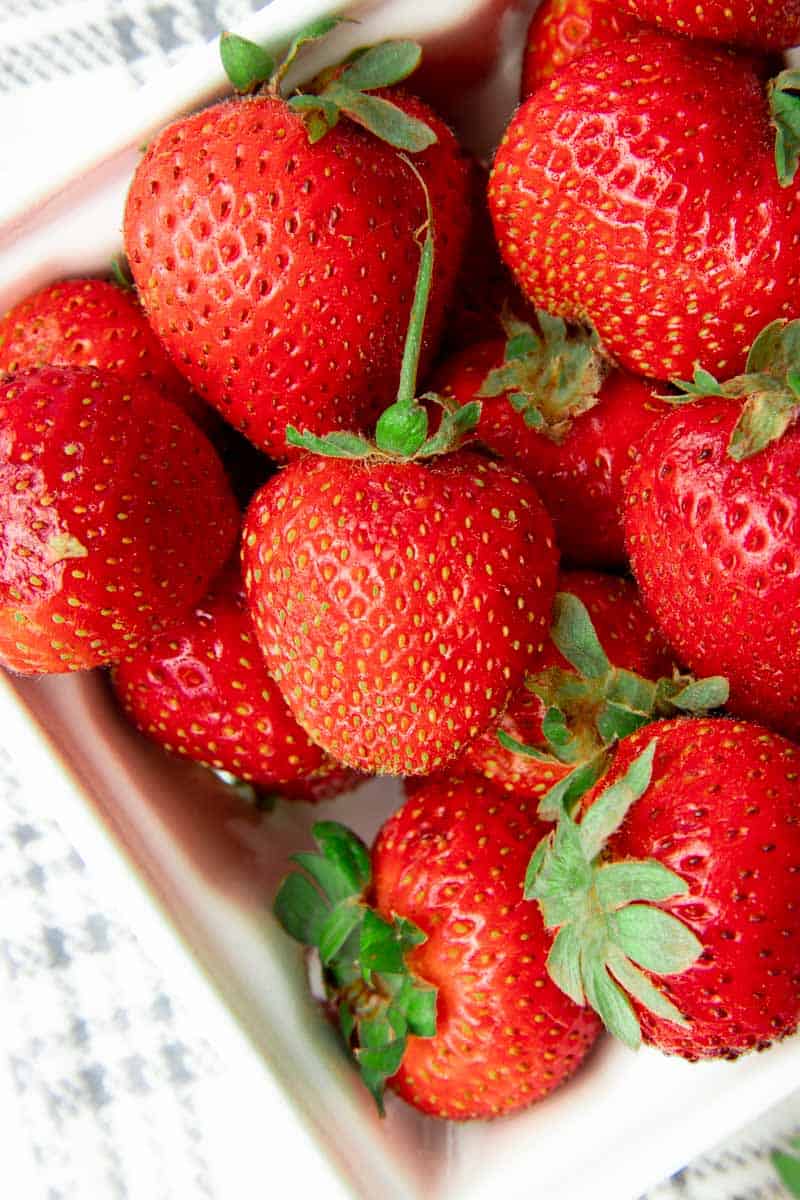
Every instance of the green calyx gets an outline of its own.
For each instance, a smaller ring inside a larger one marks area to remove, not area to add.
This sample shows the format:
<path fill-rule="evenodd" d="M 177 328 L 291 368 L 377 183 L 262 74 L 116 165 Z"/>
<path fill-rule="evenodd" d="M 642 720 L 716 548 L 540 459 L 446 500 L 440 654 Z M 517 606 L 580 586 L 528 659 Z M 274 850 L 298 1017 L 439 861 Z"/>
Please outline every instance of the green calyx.
<path fill-rule="evenodd" d="M 429 193 L 423 179 L 411 161 L 406 159 L 407 165 L 415 174 L 424 192 L 427 211 L 420 261 L 395 402 L 381 414 L 376 425 L 374 442 L 349 432 L 333 432 L 321 437 L 287 425 L 286 438 L 288 444 L 326 457 L 360 459 L 377 458 L 407 460 L 423 459 L 450 452 L 458 448 L 464 436 L 475 428 L 480 417 L 481 405 L 476 400 L 452 409 L 447 400 L 432 393 L 423 394 L 421 400 L 440 405 L 443 411 L 438 430 L 429 437 L 429 413 L 415 396 L 416 384 L 434 268 L 434 222 Z"/>
<path fill-rule="evenodd" d="M 700 397 L 722 397 L 744 401 L 741 414 L 729 441 L 728 455 L 736 461 L 745 460 L 780 438 L 795 421 L 800 410 L 800 320 L 778 319 L 763 329 L 751 347 L 744 374 L 723 382 L 718 381 L 712 374 L 697 365 L 692 381 L 672 381 L 683 395 L 666 397 L 671 403 L 680 404 L 693 401 Z"/>
<path fill-rule="evenodd" d="M 556 820 L 603 774 L 611 745 L 653 721 L 682 714 L 699 715 L 723 706 L 728 700 L 728 682 L 723 676 L 696 680 L 690 675 L 677 674 L 654 681 L 611 664 L 603 648 L 584 603 L 572 593 L 557 593 L 554 608 L 554 623 L 550 632 L 551 640 L 574 669 L 550 668 L 526 678 L 526 687 L 540 698 L 546 710 L 542 724 L 545 748 L 526 746 L 500 731 L 497 738 L 508 751 L 547 762 L 570 765 L 574 769 L 543 796 L 538 812 L 542 819 Z"/>
<path fill-rule="evenodd" d="M 796 1137 L 789 1140 L 790 1149 L 795 1152 L 777 1151 L 772 1154 L 771 1160 L 782 1182 L 791 1196 L 800 1197 L 800 1137 Z"/>
<path fill-rule="evenodd" d="M 355 52 L 344 66 L 324 71 L 305 91 L 299 91 L 287 100 L 288 105 L 303 117 L 311 143 L 319 141 L 336 125 L 343 114 L 381 139 L 404 151 L 418 153 L 438 141 L 435 132 L 423 122 L 407 114 L 391 102 L 370 93 L 397 84 L 414 72 L 421 59 L 421 47 L 413 41 L 389 41 Z M 220 55 L 228 78 L 239 93 L 248 93 L 264 85 L 272 95 L 279 96 L 286 74 L 304 47 L 325 37 L 344 20 L 338 17 L 326 17 L 313 22 L 295 36 L 282 60 L 277 63 L 269 53 L 255 43 L 231 33 L 224 33 L 220 40 Z"/>
<path fill-rule="evenodd" d="M 702 944 L 681 921 L 652 904 L 688 893 L 688 886 L 681 877 L 655 860 L 604 863 L 602 854 L 609 839 L 619 829 L 633 804 L 642 797 L 650 785 L 657 743 L 655 739 L 631 764 L 624 776 L 601 793 L 577 824 L 566 811 L 561 814 L 556 829 L 540 842 L 531 859 L 525 881 L 525 898 L 538 901 L 546 929 L 558 929 L 546 963 L 553 981 L 578 1004 L 593 1007 L 611 1033 L 635 1050 L 641 1044 L 641 1029 L 631 998 L 663 1020 L 687 1027 L 686 1019 L 645 973 L 664 975 L 680 974 L 694 964 L 702 952 Z"/>
<path fill-rule="evenodd" d="M 772 124 L 776 132 L 775 157 L 778 179 L 782 187 L 788 187 L 793 184 L 800 159 L 800 69 L 786 69 L 770 81 L 768 87 L 768 98 Z"/>
<path fill-rule="evenodd" d="M 336 822 L 318 822 L 311 831 L 321 853 L 298 853 L 291 858 L 302 871 L 289 873 L 279 888 L 274 905 L 275 915 L 288 934 L 301 943 L 318 950 L 328 1004 L 337 1017 L 340 1032 L 381 1112 L 386 1082 L 400 1067 L 409 1036 L 434 1037 L 436 1030 L 436 989 L 417 979 L 407 968 L 406 953 L 427 939 L 418 927 L 400 916 L 386 922 L 363 899 L 372 879 L 369 851 L 356 835 Z"/>
<path fill-rule="evenodd" d="M 507 338 L 503 365 L 488 374 L 477 394 L 482 397 L 496 397 L 508 393 L 511 405 L 527 426 L 560 445 L 568 433 L 575 418 L 596 405 L 608 365 L 602 354 L 598 337 L 593 329 L 580 328 L 570 331 L 564 321 L 537 309 L 538 332 L 506 309 L 501 317 Z"/>

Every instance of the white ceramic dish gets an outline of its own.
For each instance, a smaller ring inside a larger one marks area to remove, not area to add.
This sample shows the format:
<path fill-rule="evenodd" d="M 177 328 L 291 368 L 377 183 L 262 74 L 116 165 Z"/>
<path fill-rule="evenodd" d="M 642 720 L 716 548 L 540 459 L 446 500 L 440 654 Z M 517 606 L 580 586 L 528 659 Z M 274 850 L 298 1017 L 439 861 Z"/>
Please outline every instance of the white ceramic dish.
<path fill-rule="evenodd" d="M 535 1195 L 563 1200 L 629 1200 L 795 1088 L 800 1064 L 800 1038 L 734 1064 L 689 1065 L 646 1052 L 635 1054 L 605 1043 L 575 1080 L 546 1102 L 511 1119 L 462 1127 L 426 1120 L 392 1099 L 382 1123 L 332 1034 L 307 996 L 301 955 L 275 924 L 268 907 L 289 854 L 310 843 L 309 825 L 321 815 L 335 815 L 369 838 L 400 798 L 396 783 L 378 780 L 352 797 L 315 809 L 285 805 L 266 817 L 242 810 L 206 771 L 166 758 L 121 721 L 101 676 L 14 681 L 0 674 L 0 705 L 5 733 L 33 768 L 46 803 L 56 803 L 66 828 L 109 883 L 194 1005 L 227 1009 L 225 1028 L 233 1046 L 246 1036 L 265 1067 L 259 1082 L 265 1109 L 270 1107 L 270 1150 L 289 1163 L 299 1193 L 395 1200 L 520 1200 Z M 73 273 L 103 269 L 118 249 L 123 197 L 141 143 L 172 115 L 211 100 L 222 85 L 215 47 L 192 57 L 120 116 L 118 144 L 106 146 L 0 230 L 0 310 L 40 284 Z M 496 22 L 504 0 L 388 0 L 349 7 L 364 21 L 337 34 L 347 46 L 385 36 L 412 35 L 444 45 L 486 36 L 486 19 Z M 512 99 L 521 17 L 512 13 L 503 18 L 502 54 L 490 82 L 465 96 L 459 121 L 475 145 L 485 146 Z M 277 45 L 310 17 L 338 8 L 325 0 L 277 0 L 240 31 Z"/>

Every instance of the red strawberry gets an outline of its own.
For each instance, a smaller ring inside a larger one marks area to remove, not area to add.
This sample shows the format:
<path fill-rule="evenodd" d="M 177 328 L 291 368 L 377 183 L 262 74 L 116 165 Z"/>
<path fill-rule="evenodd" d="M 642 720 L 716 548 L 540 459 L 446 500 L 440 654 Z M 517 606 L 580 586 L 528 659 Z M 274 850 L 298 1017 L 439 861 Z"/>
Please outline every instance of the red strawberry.
<path fill-rule="evenodd" d="M 800 472 L 800 427 L 791 423 L 797 415 L 796 373 L 800 362 L 800 321 L 770 326 L 754 345 L 748 364 L 749 374 L 722 385 L 703 372 L 689 388 L 707 397 L 676 409 L 657 424 L 643 440 L 627 483 L 626 529 L 632 565 L 646 605 L 683 661 L 696 671 L 726 674 L 730 680 L 732 711 L 758 719 L 794 736 L 800 735 L 800 643 L 796 634 L 800 615 L 800 507 L 797 483 Z"/>
<path fill-rule="evenodd" d="M 541 307 L 565 317 L 592 320 L 606 349 L 625 367 L 657 379 L 689 375 L 695 362 L 731 375 L 742 368 L 749 343 L 766 321 L 799 311 L 792 249 L 800 237 L 800 206 L 793 178 L 798 146 L 791 132 L 800 108 L 795 71 L 777 78 L 769 102 L 751 61 L 711 46 L 647 33 L 627 40 L 624 56 L 613 45 L 589 52 L 568 66 L 517 110 L 497 155 L 490 183 L 490 205 L 501 250 L 526 295 Z M 778 126 L 778 181 L 773 120 Z"/>
<path fill-rule="evenodd" d="M 195 388 L 258 445 L 280 460 L 290 456 L 284 432 L 291 422 L 316 432 L 356 425 L 391 399 L 400 365 L 418 255 L 416 236 L 426 217 L 423 190 L 408 159 L 353 121 L 378 127 L 414 154 L 414 165 L 428 186 L 435 216 L 439 268 L 428 329 L 429 350 L 437 340 L 458 269 L 466 222 L 466 167 L 452 133 L 419 100 L 399 93 L 361 91 L 407 75 L 419 59 L 419 48 L 410 43 L 386 44 L 363 55 L 342 71 L 327 74 L 321 92 L 280 99 L 280 67 L 267 93 L 228 101 L 175 122 L 154 138 L 133 179 L 125 215 L 126 248 L 143 304 L 156 331 Z"/>
<path fill-rule="evenodd" d="M 541 653 L 555 584 L 556 556 L 550 522 L 533 488 L 512 470 L 463 451 L 427 463 L 376 458 L 353 461 L 305 456 L 266 484 L 253 499 L 245 521 L 243 553 L 245 579 L 261 649 L 296 718 L 318 744 L 349 766 L 380 773 L 427 774 L 448 762 L 470 740 L 495 722 Z"/>
<path fill-rule="evenodd" d="M 730 0 L 704 0 L 701 5 L 694 0 L 610 0 L 619 9 L 632 14 L 640 20 L 655 23 L 670 31 L 693 37 L 717 40 L 756 48 L 778 50 L 788 49 L 800 43 L 800 0 Z"/>
<path fill-rule="evenodd" d="M 560 929 L 549 960 L 552 975 L 576 1001 L 585 996 L 616 1034 L 635 1047 L 641 1038 L 664 1051 L 690 1059 L 733 1058 L 751 1049 L 762 1049 L 794 1031 L 800 1020 L 800 764 L 799 747 L 757 726 L 725 720 L 681 720 L 661 721 L 622 740 L 608 775 L 584 800 L 577 824 L 564 814 L 557 833 L 540 846 L 531 862 L 527 892 L 540 900 L 546 926 Z"/>
<path fill-rule="evenodd" d="M 528 98 L 541 84 L 546 82 L 566 65 L 587 51 L 621 39 L 627 35 L 641 31 L 644 23 L 635 15 L 628 15 L 620 11 L 622 5 L 604 0 L 545 0 L 534 13 L 528 30 L 523 64 L 521 94 L 523 100 Z"/>
<path fill-rule="evenodd" d="M 540 494 L 554 522 L 561 552 L 571 564 L 621 570 L 627 565 L 622 525 L 623 479 L 637 442 L 668 406 L 654 394 L 653 385 L 626 372 L 611 370 L 609 374 L 590 334 L 566 336 L 564 322 L 539 313 L 540 333 L 517 320 L 506 320 L 509 341 L 482 341 L 443 363 L 432 379 L 433 390 L 462 404 L 479 397 L 483 405 L 476 435 L 482 443 L 527 476 Z"/>
<path fill-rule="evenodd" d="M 298 800 L 322 800 L 353 786 L 358 777 L 340 767 L 312 742 L 292 718 L 278 688 L 269 677 L 259 651 L 237 568 L 229 568 L 199 605 L 169 632 L 124 657 L 112 674 L 113 685 L 127 715 L 140 730 L 168 750 L 228 772 L 256 786 Z"/>
<path fill-rule="evenodd" d="M 575 1072 L 597 1037 L 600 1026 L 594 1013 L 569 1001 L 548 978 L 544 963 L 551 943 L 534 909 L 522 901 L 522 887 L 531 845 L 546 832 L 527 802 L 494 792 L 484 781 L 431 780 L 384 825 L 373 848 L 371 868 L 367 849 L 339 825 L 320 824 L 313 830 L 324 856 L 302 855 L 301 864 L 323 888 L 324 896 L 297 873 L 284 882 L 276 900 L 276 913 L 294 938 L 320 948 L 329 1003 L 361 1069 L 362 1076 L 381 1105 L 384 1083 L 424 1113 L 455 1120 L 498 1116 L 540 1100 Z"/>
<path fill-rule="evenodd" d="M 112 374 L 125 384 L 134 385 L 144 380 L 166 398 L 178 404 L 206 430 L 216 426 L 216 419 L 209 408 L 196 396 L 168 358 L 133 294 L 103 280 L 90 278 L 68 280 L 48 286 L 20 302 L 0 320 L 0 372 L 14 372 L 28 367 L 55 366 L 96 367 Z"/>
<path fill-rule="evenodd" d="M 653 680 L 672 675 L 674 666 L 670 653 L 642 607 L 635 587 L 626 580 L 587 571 L 566 571 L 559 574 L 558 591 L 577 598 L 584 606 L 594 627 L 595 636 L 614 668 L 621 668 Z M 548 706 L 537 692 L 526 687 L 517 692 L 498 728 L 512 741 L 548 752 L 549 762 L 524 756 L 503 745 L 498 739 L 498 729 L 487 732 L 471 744 L 457 767 L 483 774 L 495 784 L 519 796 L 540 797 L 572 769 L 571 764 L 559 762 L 550 752 L 542 726 Z M 552 668 L 572 675 L 576 672 L 551 639 L 547 644 L 537 670 L 539 679 Z"/>
<path fill-rule="evenodd" d="M 145 638 L 153 637 L 197 602 L 234 547 L 239 516 L 220 461 L 206 437 L 184 413 L 143 382 L 133 386 L 92 368 L 55 367 L 24 370 L 0 382 L 0 661 L 9 668 L 26 673 L 74 671 L 114 661 Z"/>

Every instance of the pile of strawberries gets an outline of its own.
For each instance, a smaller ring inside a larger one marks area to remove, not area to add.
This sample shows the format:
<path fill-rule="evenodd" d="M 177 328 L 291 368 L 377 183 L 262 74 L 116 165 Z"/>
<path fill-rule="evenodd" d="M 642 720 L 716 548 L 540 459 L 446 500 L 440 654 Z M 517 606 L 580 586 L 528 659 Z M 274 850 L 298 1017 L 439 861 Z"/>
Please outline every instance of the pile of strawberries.
<path fill-rule="evenodd" d="M 800 1019 L 800 747 L 800 599 L 800 71 L 781 69 L 780 51 L 800 41 L 799 0 L 545 0 L 531 24 L 519 107 L 486 174 L 413 87 L 421 50 L 409 41 L 367 47 L 287 96 L 286 70 L 338 22 L 327 18 L 298 34 L 280 64 L 251 42 L 224 34 L 221 57 L 239 95 L 170 124 L 146 148 L 129 190 L 123 229 L 132 279 L 60 281 L 22 302 L 0 322 L 0 659 L 10 671 L 47 674 L 110 666 L 113 691 L 137 728 L 167 748 L 285 800 L 331 799 L 372 773 L 406 776 L 407 799 L 370 849 L 337 822 L 316 823 L 317 853 L 299 853 L 273 904 L 286 930 L 320 958 L 328 1010 L 380 1107 L 386 1085 L 425 1113 L 456 1119 L 499 1115 L 542 1098 L 577 1069 L 602 1030 L 690 1059 L 735 1057 L 794 1033 Z"/>

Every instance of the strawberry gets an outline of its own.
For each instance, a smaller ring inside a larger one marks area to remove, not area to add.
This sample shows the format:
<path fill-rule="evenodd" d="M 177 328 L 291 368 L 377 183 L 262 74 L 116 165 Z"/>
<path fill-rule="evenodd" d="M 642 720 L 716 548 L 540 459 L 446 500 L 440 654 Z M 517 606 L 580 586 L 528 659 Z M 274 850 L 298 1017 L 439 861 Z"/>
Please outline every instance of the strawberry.
<path fill-rule="evenodd" d="M 181 370 L 202 395 L 257 445 L 279 460 L 296 453 L 285 442 L 286 424 L 302 424 L 314 433 L 361 424 L 390 400 L 401 360 L 418 256 L 416 234 L 426 218 L 418 172 L 428 187 L 436 217 L 440 266 L 428 329 L 428 354 L 437 340 L 458 268 L 467 220 L 466 165 L 452 133 L 420 100 L 395 92 L 371 93 L 410 74 L 421 55 L 414 43 L 385 43 L 317 81 L 317 92 L 280 97 L 282 76 L 302 42 L 332 26 L 325 20 L 313 34 L 300 35 L 264 92 L 220 103 L 169 125 L 152 141 L 134 176 L 126 206 L 125 239 L 134 279 L 151 322 Z M 238 49 L 263 54 L 240 38 L 223 42 L 228 57 Z M 239 87 L 253 84 L 252 74 L 227 65 Z M 395 146 L 414 152 L 414 165 Z"/>
<path fill-rule="evenodd" d="M 522 70 L 521 97 L 525 100 L 542 84 L 548 81 L 567 64 L 587 51 L 620 40 L 629 34 L 641 32 L 644 24 L 637 16 L 620 11 L 622 5 L 604 0 L 543 0 L 534 13 L 528 29 Z"/>
<path fill-rule="evenodd" d="M 800 518 L 797 485 L 800 468 L 800 428 L 796 423 L 800 361 L 800 321 L 770 325 L 754 343 L 747 365 L 748 373 L 722 384 L 702 370 L 685 387 L 692 402 L 678 406 L 645 435 L 627 481 L 625 523 L 631 561 L 645 604 L 682 660 L 697 671 L 727 674 L 731 688 L 730 708 L 739 715 L 756 718 L 792 736 L 800 736 L 800 648 L 796 634 L 800 613 Z"/>
<path fill-rule="evenodd" d="M 375 456 L 355 460 L 305 456 L 270 481 L 253 498 L 245 520 L 243 554 L 247 590 L 261 649 L 295 716 L 314 741 L 348 766 L 379 773 L 427 774 L 449 762 L 465 744 L 495 722 L 542 652 L 554 588 L 557 557 L 549 520 L 533 488 L 514 471 L 463 450 L 430 462 Z"/>
<path fill-rule="evenodd" d="M 345 765 L 375 773 L 428 774 L 445 765 L 469 741 L 495 722 L 542 651 L 555 584 L 557 557 L 551 523 L 534 489 L 514 470 L 458 448 L 462 435 L 473 428 L 481 411 L 478 403 L 445 412 L 437 432 L 428 437 L 429 413 L 414 397 L 427 302 L 435 266 L 431 204 L 396 401 L 377 421 L 374 442 L 337 431 L 323 438 L 288 427 L 289 444 L 311 451 L 266 484 L 252 500 L 245 519 L 242 550 L 246 588 L 261 650 L 295 717 L 317 743 Z"/>
<path fill-rule="evenodd" d="M 68 280 L 47 286 L 17 304 L 0 321 L 0 372 L 12 373 L 29 367 L 60 366 L 95 367 L 112 374 L 131 387 L 144 380 L 166 398 L 180 405 L 207 432 L 217 424 L 212 411 L 197 397 L 169 359 L 147 320 L 133 293 L 102 279 L 86 278 Z"/>
<path fill-rule="evenodd" d="M 579 673 L 560 652 L 558 643 L 575 656 L 564 637 L 563 621 L 566 615 L 563 594 L 568 594 L 583 606 L 597 647 L 608 659 L 612 671 L 618 668 L 652 679 L 672 675 L 674 665 L 667 647 L 642 607 L 636 589 L 629 581 L 589 571 L 564 571 L 559 574 L 556 622 L 534 678 L 516 694 L 498 728 L 504 736 L 501 743 L 495 729 L 483 735 L 471 744 L 454 770 L 465 770 L 484 775 L 496 785 L 519 796 L 540 797 L 571 770 L 571 763 L 561 761 L 550 752 L 543 724 L 549 708 L 542 695 L 552 695 L 555 671 L 574 677 Z M 537 748 L 547 759 L 522 754 L 509 747 L 515 743 Z M 597 748 L 596 732 L 593 728 L 589 754 Z M 585 720 L 585 699 L 583 695 L 580 702 Z"/>
<path fill-rule="evenodd" d="M 692 37 L 716 40 L 758 49 L 786 50 L 800 43 L 800 0 L 719 0 L 704 0 L 701 5 L 694 0 L 611 0 L 614 6 L 623 12 L 632 14 L 641 21 L 652 22 L 669 31 Z"/>
<path fill-rule="evenodd" d="M 75 671 L 114 661 L 145 638 L 153 637 L 196 603 L 233 549 L 238 527 L 238 512 L 221 464 L 210 442 L 185 413 L 143 382 L 131 385 L 92 368 L 51 367 L 23 370 L 0 383 L 0 662 L 22 673 Z"/>
<path fill-rule="evenodd" d="M 690 374 L 697 360 L 708 370 L 733 374 L 743 367 L 747 347 L 764 323 L 799 310 L 791 250 L 800 237 L 800 206 L 794 176 L 800 143 L 793 130 L 800 119 L 799 72 L 785 71 L 765 89 L 751 61 L 712 46 L 647 32 L 626 40 L 624 56 L 614 44 L 584 54 L 538 91 L 516 112 L 496 157 L 490 184 L 490 204 L 500 248 L 525 294 L 539 306 L 564 317 L 592 321 L 607 351 L 624 367 L 659 380 Z"/>
<path fill-rule="evenodd" d="M 526 801 L 494 792 L 484 781 L 439 779 L 426 784 L 382 827 L 370 857 L 366 847 L 343 827 L 321 822 L 313 830 L 323 855 L 303 854 L 295 858 L 322 890 L 297 872 L 285 879 L 276 899 L 275 912 L 291 936 L 320 950 L 329 1008 L 381 1108 L 384 1084 L 424 1113 L 454 1120 L 494 1117 L 528 1105 L 546 1096 L 575 1072 L 596 1039 L 601 1025 L 593 1013 L 566 998 L 547 976 L 544 962 L 551 943 L 534 908 L 523 901 L 522 886 L 531 845 L 546 832 Z"/>
<path fill-rule="evenodd" d="M 557 830 L 538 846 L 529 868 L 525 893 L 539 900 L 546 928 L 559 931 L 548 960 L 551 976 L 578 1004 L 588 1000 L 615 1034 L 634 1048 L 641 1040 L 687 1059 L 734 1058 L 751 1049 L 762 1049 L 797 1029 L 800 1015 L 800 753 L 798 747 L 756 725 L 723 720 L 681 719 L 659 722 L 622 739 L 608 774 L 583 800 L 575 821 L 564 812 Z"/>
<path fill-rule="evenodd" d="M 113 687 L 127 715 L 142 732 L 169 750 L 231 774 L 260 788 L 298 801 L 326 799 L 354 785 L 357 777 L 334 762 L 312 742 L 292 718 L 276 685 L 269 677 L 260 654 L 246 605 L 238 568 L 230 566 L 199 605 L 168 632 L 123 657 L 112 673 Z"/>
<path fill-rule="evenodd" d="M 508 339 L 481 342 L 443 362 L 431 380 L 433 391 L 462 405 L 476 398 L 483 402 L 476 435 L 485 446 L 513 465 L 535 485 L 554 523 L 561 553 L 571 564 L 612 570 L 627 568 L 621 513 L 623 498 L 622 480 L 637 441 L 667 407 L 648 382 L 623 371 L 609 370 L 592 332 L 579 330 L 569 335 L 563 321 L 538 312 L 538 329 L 506 314 L 503 319 Z"/>

